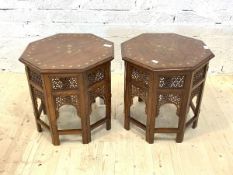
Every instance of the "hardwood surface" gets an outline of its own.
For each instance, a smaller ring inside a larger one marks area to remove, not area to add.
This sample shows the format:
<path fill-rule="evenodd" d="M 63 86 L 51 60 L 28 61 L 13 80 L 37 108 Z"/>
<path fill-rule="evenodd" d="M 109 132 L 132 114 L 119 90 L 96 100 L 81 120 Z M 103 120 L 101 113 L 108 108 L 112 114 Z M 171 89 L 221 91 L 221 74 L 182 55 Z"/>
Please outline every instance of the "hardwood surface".
<path fill-rule="evenodd" d="M 60 72 L 60 70 L 66 70 L 70 72 L 75 71 L 88 69 L 96 66 L 113 59 L 113 43 L 109 41 L 99 37 L 92 34 L 68 34 L 57 34 L 34 42 L 30 43 L 21 56 L 20 61 L 35 68 L 40 70 L 40 72 Z"/>
<path fill-rule="evenodd" d="M 130 131 L 126 131 L 123 127 L 123 75 L 112 74 L 112 127 L 111 131 L 106 131 L 104 125 L 92 133 L 92 142 L 86 146 L 81 143 L 81 137 L 65 135 L 61 137 L 62 141 L 60 146 L 56 147 L 51 144 L 50 136 L 49 132 L 45 130 L 41 133 L 36 132 L 32 108 L 31 101 L 28 91 L 28 86 L 25 74 L 5 73 L 1 73 L 0 78 L 3 83 L 0 84 L 0 92 L 1 94 L 0 103 L 0 173 L 9 175 L 16 174 L 63 174 L 83 174 L 94 175 L 104 174 L 109 175 L 113 174 L 120 175 L 139 175 L 143 174 L 148 175 L 201 175 L 232 175 L 233 169 L 232 165 L 233 159 L 233 110 L 232 106 L 233 96 L 233 76 L 208 76 L 207 78 L 198 127 L 194 130 L 190 128 L 186 131 L 185 138 L 185 142 L 178 144 L 174 141 L 175 135 L 167 134 L 155 134 L 155 143 L 151 145 L 145 142 L 144 132 L 133 124 Z M 75 111 L 72 107 L 68 107 L 62 110 L 60 119 L 67 122 L 59 122 L 59 128 L 73 128 L 73 126 L 80 126 L 80 122 L 79 118 L 75 116 Z M 172 126 L 177 120 L 175 113 L 176 108 L 172 105 L 165 105 L 160 112 L 157 123 L 160 127 L 164 124 Z M 144 103 L 135 101 L 131 108 L 132 112 L 138 119 L 145 123 Z M 99 118 L 94 114 L 102 115 L 104 112 L 102 105 L 92 105 L 93 111 L 90 123 L 94 123 Z M 73 114 L 72 118 L 69 114 Z"/>
<path fill-rule="evenodd" d="M 154 70 L 169 69 L 190 69 L 198 66 L 202 63 L 207 61 L 214 57 L 214 55 L 205 44 L 203 41 L 188 37 L 187 37 L 172 33 L 166 34 L 168 33 L 161 33 L 157 34 L 149 33 L 145 33 L 131 39 L 123 43 L 121 48 L 122 50 L 122 56 L 124 60 L 140 66 Z"/>

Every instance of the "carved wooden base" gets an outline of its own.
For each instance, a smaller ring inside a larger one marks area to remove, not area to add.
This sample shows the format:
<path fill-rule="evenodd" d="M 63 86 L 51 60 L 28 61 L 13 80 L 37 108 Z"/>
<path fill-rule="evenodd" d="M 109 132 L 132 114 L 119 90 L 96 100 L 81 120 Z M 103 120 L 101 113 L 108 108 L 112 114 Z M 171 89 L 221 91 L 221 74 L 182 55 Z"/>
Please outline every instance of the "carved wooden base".
<path fill-rule="evenodd" d="M 196 70 L 192 71 L 178 70 L 180 71 L 152 71 L 126 61 L 125 64 L 125 92 L 124 96 L 125 104 L 124 110 L 125 114 L 125 120 L 124 125 L 125 129 L 129 130 L 131 122 L 146 131 L 146 140 L 149 144 L 154 142 L 154 133 L 177 133 L 176 141 L 179 143 L 183 141 L 184 133 L 185 129 L 192 123 L 192 128 L 196 128 L 197 126 L 200 109 L 201 102 L 207 69 L 208 69 L 208 63 L 197 68 Z M 166 103 L 170 103 L 174 104 L 177 108 L 177 115 L 179 118 L 178 128 L 155 128 L 155 118 L 158 116 L 160 107 Z M 139 101 L 144 101 L 146 105 L 146 109 L 147 118 L 146 125 L 138 121 L 130 115 L 130 107 L 132 104 L 132 100 L 136 95 Z M 195 115 L 188 121 L 186 121 L 187 115 L 190 107 Z M 197 98 L 195 105 L 192 100 L 195 96 Z"/>
<path fill-rule="evenodd" d="M 91 131 L 102 124 L 106 123 L 106 128 L 107 130 L 111 129 L 111 89 L 110 62 L 108 62 L 84 72 L 71 73 L 61 72 L 58 74 L 41 74 L 30 67 L 26 67 L 26 70 L 31 96 L 33 106 L 37 129 L 40 133 L 42 130 L 42 126 L 46 128 L 51 132 L 52 142 L 55 146 L 60 144 L 59 135 L 76 134 L 82 134 L 82 139 L 84 144 L 90 143 L 91 139 Z M 82 128 L 78 129 L 58 130 L 57 124 L 58 112 L 59 108 L 64 105 L 73 105 L 77 110 L 77 112 L 81 119 L 81 124 Z M 95 97 L 99 97 L 103 99 L 106 106 L 106 116 L 102 119 L 91 125 L 90 126 L 90 122 L 91 104 L 95 102 Z M 49 122 L 49 126 L 40 118 L 42 111 L 47 115 Z"/>

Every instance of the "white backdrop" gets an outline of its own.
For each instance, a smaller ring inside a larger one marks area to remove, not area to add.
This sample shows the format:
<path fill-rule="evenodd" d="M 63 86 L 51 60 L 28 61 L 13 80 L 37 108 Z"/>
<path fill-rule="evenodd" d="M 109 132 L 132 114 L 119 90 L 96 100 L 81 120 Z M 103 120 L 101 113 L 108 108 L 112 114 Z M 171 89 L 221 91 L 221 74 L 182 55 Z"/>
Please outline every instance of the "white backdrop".
<path fill-rule="evenodd" d="M 112 65 L 112 71 L 117 72 L 122 72 L 123 68 L 120 53 L 120 43 L 134 36 L 144 32 L 173 32 L 192 37 L 201 39 L 209 46 L 216 56 L 211 62 L 209 73 L 233 73 L 233 0 L 169 0 L 58 0 L 54 1 L 50 0 L 0 0 L 0 71 L 6 71 L 23 72 L 23 65 L 18 62 L 18 58 L 28 43 L 40 38 L 57 33 L 72 32 L 93 33 L 110 40 L 115 43 L 115 59 Z"/>

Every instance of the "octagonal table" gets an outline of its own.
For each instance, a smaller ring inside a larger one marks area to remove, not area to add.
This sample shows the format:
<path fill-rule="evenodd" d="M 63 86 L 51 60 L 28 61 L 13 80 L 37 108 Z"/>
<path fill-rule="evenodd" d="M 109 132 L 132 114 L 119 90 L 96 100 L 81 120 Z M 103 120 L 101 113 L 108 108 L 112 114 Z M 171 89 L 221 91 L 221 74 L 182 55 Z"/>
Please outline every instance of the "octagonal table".
<path fill-rule="evenodd" d="M 113 58 L 113 43 L 91 34 L 57 34 L 31 43 L 30 43 L 25 50 L 19 60 L 25 64 L 28 81 L 36 122 L 37 129 L 40 133 L 42 130 L 41 125 L 50 130 L 52 138 L 52 142 L 55 146 L 60 144 L 59 135 L 70 134 L 82 134 L 82 139 L 85 144 L 91 142 L 91 130 L 106 122 L 106 129 L 111 129 L 111 87 L 110 66 L 110 62 Z M 73 105 L 77 110 L 77 112 L 81 119 L 81 128 L 63 130 L 59 130 L 57 126 L 57 119 L 59 115 L 59 108 L 64 105 Z M 91 125 L 90 124 L 90 119 L 91 105 L 97 96 L 104 100 L 106 107 L 106 116 L 102 119 Z M 48 117 L 49 125 L 47 125 L 40 117 L 43 110 Z"/>
<path fill-rule="evenodd" d="M 125 63 L 125 93 L 124 98 L 125 104 L 124 108 L 125 116 L 124 128 L 128 130 L 130 129 L 130 121 L 146 131 L 146 141 L 150 143 L 154 143 L 154 133 L 177 133 L 176 142 L 182 142 L 183 140 L 185 128 L 191 124 L 194 129 L 197 126 L 201 102 L 209 60 L 215 56 L 204 43 L 200 40 L 195 39 L 171 33 L 165 34 L 147 33 L 149 34 L 142 34 L 123 43 L 122 44 L 122 56 Z M 155 118 L 158 116 L 160 107 L 167 103 L 171 103 L 175 105 L 177 109 L 177 114 L 179 118 L 178 128 L 159 128 L 155 127 Z M 130 107 L 132 104 L 132 100 L 134 96 L 139 96 L 139 101 L 144 101 L 146 105 L 146 111 L 147 117 L 146 124 L 141 123 L 132 116 L 130 116 Z M 190 106 L 194 114 L 194 115 L 190 120 L 186 121 Z M 196 102 L 192 99 L 196 96 L 197 98 Z"/>

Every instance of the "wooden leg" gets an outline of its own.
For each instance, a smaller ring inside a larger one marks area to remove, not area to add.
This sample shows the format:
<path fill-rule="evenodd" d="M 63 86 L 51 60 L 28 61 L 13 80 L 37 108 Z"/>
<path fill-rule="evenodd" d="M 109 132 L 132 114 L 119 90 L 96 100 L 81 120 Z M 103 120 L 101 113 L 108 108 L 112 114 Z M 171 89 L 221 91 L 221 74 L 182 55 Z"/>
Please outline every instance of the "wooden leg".
<path fill-rule="evenodd" d="M 36 98 L 34 98 L 34 94 L 31 96 L 33 96 L 32 99 L 32 103 L 34 114 L 35 119 L 36 123 L 37 130 L 38 132 L 42 132 L 42 127 L 41 126 L 37 121 L 40 117 L 39 111 L 38 108 L 38 104 Z"/>
<path fill-rule="evenodd" d="M 59 134 L 58 135 L 57 119 L 56 113 L 54 105 L 53 100 L 51 100 L 51 97 L 48 97 L 46 100 L 46 110 L 49 122 L 50 128 L 50 132 L 52 139 L 52 143 L 55 145 L 60 145 Z M 51 96 L 50 94 L 49 96 Z"/>
<path fill-rule="evenodd" d="M 91 106 L 89 104 L 88 99 L 88 95 L 86 90 L 79 96 L 81 97 L 80 100 L 80 106 L 81 104 L 80 113 L 81 120 L 82 134 L 82 140 L 83 144 L 88 144 L 91 140 L 91 135 L 90 120 Z"/>
<path fill-rule="evenodd" d="M 111 75 L 110 64 L 111 63 L 107 64 L 106 68 L 105 72 L 106 70 L 106 84 L 105 82 L 106 92 L 105 97 L 106 103 L 105 101 L 106 105 L 106 129 L 109 130 L 111 129 Z"/>
<path fill-rule="evenodd" d="M 106 129 L 109 130 L 111 129 L 111 95 L 112 94 L 108 95 L 107 96 L 106 102 L 107 100 L 106 105 Z"/>
<path fill-rule="evenodd" d="M 131 98 L 131 86 L 132 86 L 130 82 L 130 77 L 129 79 L 130 71 L 129 67 L 126 62 L 125 65 L 125 72 L 124 93 L 124 112 L 125 116 L 124 121 L 124 128 L 127 130 L 131 129 L 130 128 L 130 114 Z"/>
<path fill-rule="evenodd" d="M 60 145 L 59 135 L 58 132 L 57 125 L 57 121 L 56 116 L 52 114 L 53 116 L 50 115 L 50 130 L 52 137 L 52 143 L 55 145 Z"/>
<path fill-rule="evenodd" d="M 125 116 L 124 121 L 124 128 L 127 130 L 131 129 L 130 128 L 130 105 L 131 107 L 130 103 L 130 99 L 129 94 L 126 93 L 128 93 L 126 90 L 125 94 L 124 107 L 124 112 Z"/>
<path fill-rule="evenodd" d="M 183 142 L 184 134 L 185 130 L 186 120 L 188 112 L 188 108 L 189 108 L 188 104 L 189 102 L 188 97 L 184 98 L 186 97 L 183 97 L 182 102 L 179 119 L 178 126 L 178 131 L 176 139 L 176 142 L 179 143 Z"/>
<path fill-rule="evenodd" d="M 155 109 L 156 104 L 155 99 L 152 94 L 151 97 L 149 93 L 149 99 L 147 103 L 148 106 L 146 106 L 147 108 L 147 113 L 146 130 L 146 141 L 151 144 L 155 143 L 154 142 L 154 135 L 155 121 L 156 107 Z"/>
<path fill-rule="evenodd" d="M 85 114 L 87 113 L 81 109 L 80 113 L 82 129 L 82 140 L 83 144 L 88 144 L 91 140 L 91 136 L 90 123 L 90 119 L 89 115 Z"/>
<path fill-rule="evenodd" d="M 91 140 L 91 134 L 90 119 L 91 107 L 89 102 L 90 98 L 89 100 L 87 81 L 85 73 L 84 73 L 78 78 L 80 78 L 79 81 L 81 86 L 80 87 L 80 113 L 79 111 L 81 119 L 82 136 L 82 140 L 83 144 L 88 144 Z"/>
<path fill-rule="evenodd" d="M 156 104 L 157 98 L 156 100 L 157 95 L 156 86 L 154 82 L 156 82 L 154 74 L 150 74 L 149 76 L 149 80 L 150 79 L 148 92 L 146 106 L 147 115 L 146 128 L 146 141 L 151 144 L 154 143 L 154 136 L 155 122 L 156 112 L 157 114 L 156 108 Z"/>
<path fill-rule="evenodd" d="M 52 96 L 50 78 L 49 80 L 49 75 L 45 74 L 47 75 L 43 75 L 44 84 L 45 96 L 45 100 L 46 110 L 49 121 L 50 128 L 50 132 L 52 139 L 52 143 L 55 145 L 60 145 L 59 135 L 58 133 L 57 122 L 57 118 L 56 113 L 55 104 L 54 100 Z"/>
<path fill-rule="evenodd" d="M 192 126 L 192 127 L 194 130 L 197 126 L 200 112 L 200 108 L 203 94 L 204 87 L 204 83 L 200 86 L 202 86 L 200 91 L 197 97 L 196 107 L 194 115 L 196 119 L 193 123 Z"/>
<path fill-rule="evenodd" d="M 195 116 L 197 119 L 193 122 L 192 127 L 194 129 L 197 127 L 199 115 L 200 111 L 199 110 L 197 114 L 195 114 Z"/>
<path fill-rule="evenodd" d="M 33 91 L 33 87 L 30 85 L 29 80 L 30 80 L 29 75 L 29 70 L 26 66 L 25 68 L 26 74 L 27 76 L 29 89 L 32 103 L 32 105 L 34 113 L 35 120 L 37 129 L 38 132 L 42 132 L 42 128 L 41 125 L 36 121 L 39 119 L 40 115 L 39 116 L 38 106 L 37 99 Z"/>

